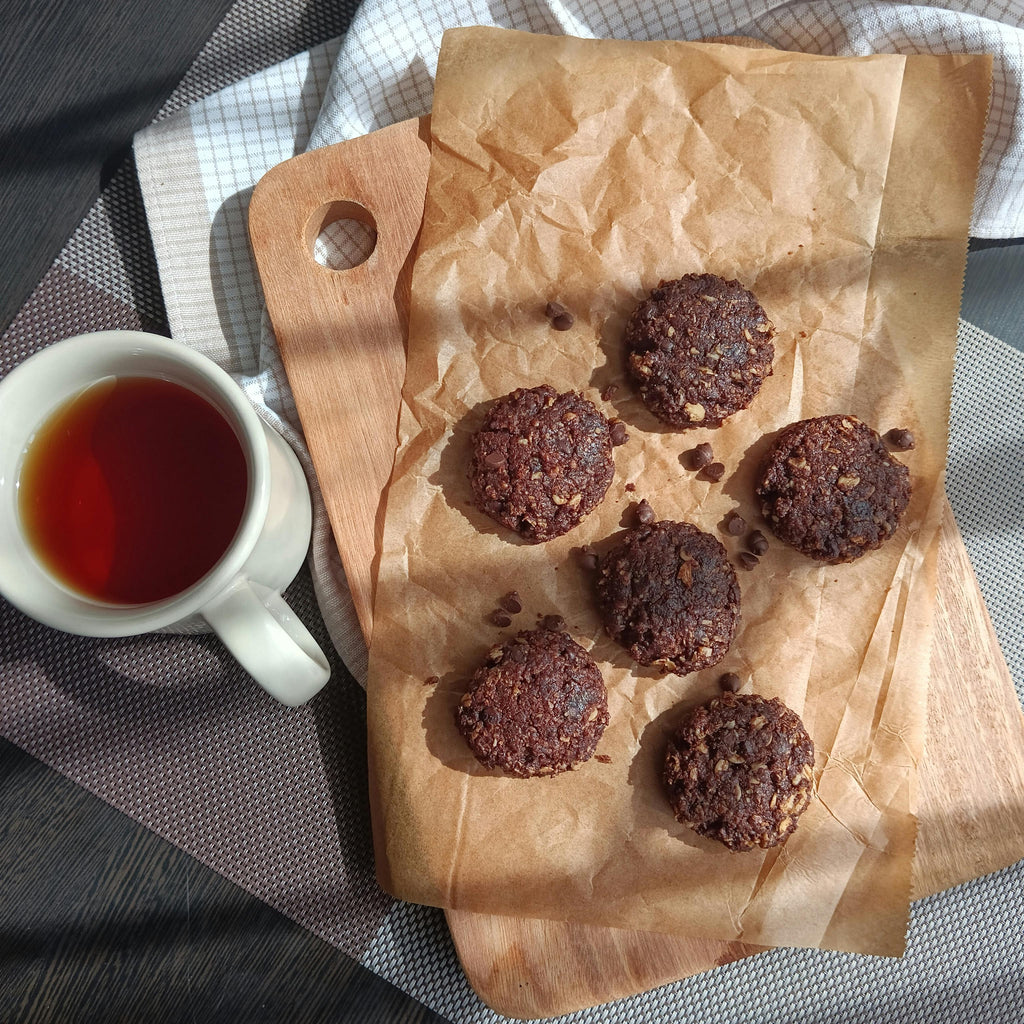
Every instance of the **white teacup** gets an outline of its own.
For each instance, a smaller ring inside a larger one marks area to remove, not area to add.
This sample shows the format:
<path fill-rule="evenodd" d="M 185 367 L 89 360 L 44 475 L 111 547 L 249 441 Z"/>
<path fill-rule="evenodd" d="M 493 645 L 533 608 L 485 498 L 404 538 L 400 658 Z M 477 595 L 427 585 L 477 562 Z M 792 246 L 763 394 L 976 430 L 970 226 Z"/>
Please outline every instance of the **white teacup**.
<path fill-rule="evenodd" d="M 291 707 L 305 703 L 326 684 L 331 671 L 324 653 L 281 596 L 281 590 L 295 577 L 305 559 L 311 535 L 311 506 L 308 488 L 299 461 L 282 438 L 263 423 L 233 379 L 212 361 L 181 344 L 156 335 L 126 331 L 104 331 L 72 338 L 47 347 L 22 363 L 0 383 L 0 592 L 17 607 L 40 622 L 75 634 L 102 637 L 125 636 L 157 631 L 190 632 L 213 629 L 236 659 L 272 696 Z M 18 501 L 19 478 L 25 454 L 39 428 L 58 407 L 94 383 L 110 378 L 156 377 L 186 386 L 215 408 L 235 431 L 246 460 L 247 488 L 238 528 L 213 567 L 193 584 L 167 598 L 136 604 L 111 603 L 77 592 L 48 569 L 27 536 Z"/>

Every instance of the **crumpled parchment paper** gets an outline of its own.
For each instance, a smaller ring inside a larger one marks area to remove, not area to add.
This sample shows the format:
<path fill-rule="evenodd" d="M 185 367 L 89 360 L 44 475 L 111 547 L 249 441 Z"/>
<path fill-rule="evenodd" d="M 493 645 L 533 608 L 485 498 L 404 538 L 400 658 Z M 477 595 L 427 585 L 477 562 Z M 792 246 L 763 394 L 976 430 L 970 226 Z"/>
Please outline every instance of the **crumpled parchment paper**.
<path fill-rule="evenodd" d="M 899 955 L 904 945 L 914 844 L 914 772 L 923 750 L 950 384 L 966 235 L 991 68 L 987 57 L 821 57 L 713 43 L 588 41 L 481 28 L 447 32 L 439 61 L 432 118 L 432 160 L 420 247 L 413 274 L 407 374 L 378 581 L 368 692 L 371 783 L 379 877 L 400 898 L 452 908 L 787 945 Z M 793 419 L 836 412 L 855 414 L 880 430 L 909 427 L 918 442 L 905 456 L 915 491 L 902 528 L 885 547 L 849 565 L 823 568 L 775 541 L 753 572 L 740 571 L 743 624 L 726 659 L 712 669 L 680 678 L 639 667 L 601 631 L 589 575 L 574 553 L 582 545 L 602 546 L 632 520 L 632 504 L 646 497 L 659 518 L 684 519 L 718 535 L 735 556 L 742 542 L 719 532 L 723 515 L 733 508 L 764 529 L 752 493 L 757 463 L 774 434 Z M 816 798 L 785 847 L 737 855 L 675 823 L 658 779 L 666 736 L 685 709 L 710 697 L 727 669 L 799 711 L 816 745 Z M 624 376 L 620 331 L 632 307 L 658 280 L 700 270 L 736 279 L 755 292 L 776 327 L 774 372 L 752 404 L 717 430 L 671 431 L 647 414 Z M 474 509 L 467 477 L 469 439 L 494 397 L 542 382 L 581 391 L 629 427 L 630 441 L 615 450 L 616 476 L 602 505 L 573 532 L 543 545 L 525 545 Z M 609 690 L 610 723 L 597 751 L 608 758 L 554 778 L 516 780 L 482 770 L 455 729 L 453 710 L 473 671 L 495 643 L 555 612 L 600 664 Z M 699 479 L 680 457 L 705 440 L 728 469 L 720 485 Z M 510 588 L 525 606 L 507 630 L 490 625 L 489 615 Z M 554 332 L 542 312 L 548 299 L 564 303 L 577 318 L 571 331 Z M 953 82 L 957 104 L 928 84 Z M 610 402 L 599 397 L 609 383 L 620 385 Z"/>

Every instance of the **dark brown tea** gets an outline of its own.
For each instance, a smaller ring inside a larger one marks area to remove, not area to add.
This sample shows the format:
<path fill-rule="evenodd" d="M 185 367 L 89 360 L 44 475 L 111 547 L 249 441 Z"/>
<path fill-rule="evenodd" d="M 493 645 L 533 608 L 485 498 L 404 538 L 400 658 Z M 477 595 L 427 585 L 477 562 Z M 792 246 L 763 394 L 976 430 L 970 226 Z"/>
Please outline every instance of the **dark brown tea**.
<path fill-rule="evenodd" d="M 129 377 L 103 380 L 66 402 L 42 425 L 27 450 L 19 477 L 19 511 L 26 534 L 42 563 L 67 586 L 87 596 L 110 603 L 131 604 L 155 601 L 177 594 L 196 582 L 214 566 L 235 536 L 247 498 L 248 474 L 244 451 L 230 423 L 203 398 L 182 385 L 156 378 Z"/>

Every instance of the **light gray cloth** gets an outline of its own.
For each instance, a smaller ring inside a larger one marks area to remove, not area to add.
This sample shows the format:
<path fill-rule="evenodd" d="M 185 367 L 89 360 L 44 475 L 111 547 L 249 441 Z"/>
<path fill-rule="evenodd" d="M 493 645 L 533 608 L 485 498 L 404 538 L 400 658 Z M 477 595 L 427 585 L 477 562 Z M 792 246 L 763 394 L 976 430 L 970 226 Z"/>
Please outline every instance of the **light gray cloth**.
<path fill-rule="evenodd" d="M 477 24 L 588 38 L 684 39 L 742 34 L 784 49 L 851 56 L 873 53 L 993 53 L 995 60 L 993 93 L 971 232 L 975 237 L 1024 237 L 1024 105 L 1021 95 L 1024 78 L 1024 4 L 1019 0 L 956 0 L 919 4 L 830 0 L 783 2 L 776 0 L 682 0 L 406 0 L 364 0 L 346 37 L 310 145 L 316 146 L 358 136 L 386 124 L 429 112 L 438 49 L 444 28 Z"/>

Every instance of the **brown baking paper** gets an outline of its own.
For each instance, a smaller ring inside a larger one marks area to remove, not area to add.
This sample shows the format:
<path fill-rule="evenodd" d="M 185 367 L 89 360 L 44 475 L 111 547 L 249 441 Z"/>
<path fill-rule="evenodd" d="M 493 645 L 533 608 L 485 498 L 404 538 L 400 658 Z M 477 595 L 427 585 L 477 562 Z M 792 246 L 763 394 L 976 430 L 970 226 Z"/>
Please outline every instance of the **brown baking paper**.
<path fill-rule="evenodd" d="M 988 73 L 986 58 L 829 58 L 712 44 L 587 41 L 482 29 L 447 32 L 440 54 L 432 119 L 432 160 L 420 247 L 413 275 L 407 375 L 379 574 L 368 691 L 368 722 L 378 873 L 385 888 L 404 899 L 452 908 L 785 945 L 899 954 L 904 946 L 914 842 L 915 765 L 922 757 L 937 545 L 958 299 Z M 742 543 L 719 532 L 722 515 L 736 507 L 753 526 L 762 526 L 752 495 L 755 468 L 772 435 L 793 419 L 836 412 L 854 413 L 879 429 L 909 427 L 918 443 L 906 456 L 915 490 L 903 527 L 885 547 L 849 565 L 823 568 L 776 542 L 753 572 L 740 572 L 743 620 L 733 647 L 719 666 L 688 676 L 661 675 L 637 665 L 601 631 L 589 576 L 573 553 L 581 545 L 603 546 L 631 520 L 631 503 L 646 497 L 660 518 L 684 519 L 720 536 L 734 554 Z M 675 822 L 658 779 L 666 736 L 684 710 L 712 695 L 726 669 L 799 711 L 816 744 L 816 798 L 785 847 L 734 855 Z M 659 280 L 698 270 L 737 278 L 756 293 L 777 328 L 774 373 L 750 407 L 717 430 L 669 431 L 647 414 L 624 377 L 620 335 L 629 310 Z M 474 509 L 466 476 L 470 438 L 489 402 L 516 387 L 543 383 L 580 390 L 629 427 L 630 441 L 615 450 L 616 476 L 602 505 L 570 534 L 539 546 L 522 543 Z M 555 612 L 600 664 L 609 690 L 610 721 L 595 758 L 572 773 L 534 780 L 508 779 L 479 767 L 454 727 L 454 709 L 472 673 L 495 643 Z M 941 143 L 919 133 L 929 76 L 965 78 L 964 102 Z M 707 440 L 728 469 L 721 484 L 706 483 L 684 467 L 680 455 Z M 504 631 L 487 621 L 499 598 L 512 588 L 524 609 Z M 555 333 L 542 313 L 551 298 L 575 312 L 574 328 Z M 937 151 L 953 160 L 933 173 L 919 157 Z M 599 393 L 613 382 L 620 390 L 606 403 Z"/>

